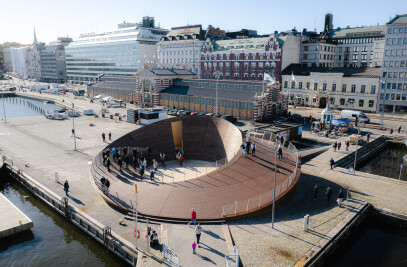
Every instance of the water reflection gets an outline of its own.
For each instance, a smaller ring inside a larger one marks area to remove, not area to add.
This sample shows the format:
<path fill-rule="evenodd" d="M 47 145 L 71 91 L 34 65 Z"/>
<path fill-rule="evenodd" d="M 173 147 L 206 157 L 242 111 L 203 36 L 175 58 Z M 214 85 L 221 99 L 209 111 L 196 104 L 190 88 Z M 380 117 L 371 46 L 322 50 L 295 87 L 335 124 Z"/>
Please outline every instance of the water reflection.
<path fill-rule="evenodd" d="M 10 118 L 27 117 L 43 115 L 48 111 L 53 111 L 61 108 L 56 105 L 37 100 L 33 100 L 20 97 L 7 97 L 3 98 L 0 94 L 0 118 L 4 120 L 4 110 L 5 108 L 6 114 L 6 118 Z"/>

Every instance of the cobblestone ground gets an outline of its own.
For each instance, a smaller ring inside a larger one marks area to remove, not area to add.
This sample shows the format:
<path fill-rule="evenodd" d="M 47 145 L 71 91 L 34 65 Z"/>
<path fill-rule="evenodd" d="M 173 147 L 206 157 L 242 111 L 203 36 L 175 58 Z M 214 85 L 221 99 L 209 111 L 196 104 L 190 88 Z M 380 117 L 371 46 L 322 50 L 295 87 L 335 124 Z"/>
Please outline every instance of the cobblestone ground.
<path fill-rule="evenodd" d="M 244 266 L 292 266 L 315 245 L 323 238 L 330 238 L 325 235 L 331 231 L 334 227 L 348 215 L 350 211 L 346 209 L 346 202 L 340 209 L 335 202 L 337 194 L 341 186 L 315 176 L 303 174 L 300 179 L 297 191 L 295 197 L 286 205 L 281 208 L 276 210 L 275 221 L 275 229 L 272 228 L 272 218 L 271 213 L 254 218 L 233 222 L 229 224 L 233 239 L 238 247 Z M 311 215 L 311 225 L 308 232 L 303 232 L 303 216 L 307 214 Z M 334 191 L 330 204 L 324 195 L 325 190 L 330 184 Z M 313 188 L 316 183 L 319 187 L 319 192 L 316 200 L 313 199 Z M 349 203 L 350 210 L 355 207 L 361 202 L 351 200 Z"/>

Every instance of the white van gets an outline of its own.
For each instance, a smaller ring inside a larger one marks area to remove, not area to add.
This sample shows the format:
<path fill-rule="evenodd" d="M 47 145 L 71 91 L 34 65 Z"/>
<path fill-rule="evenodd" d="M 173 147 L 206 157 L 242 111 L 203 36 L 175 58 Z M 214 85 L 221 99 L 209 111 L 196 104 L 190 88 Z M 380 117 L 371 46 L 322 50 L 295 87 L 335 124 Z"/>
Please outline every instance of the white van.
<path fill-rule="evenodd" d="M 342 118 L 348 119 L 354 121 L 356 120 L 356 117 L 359 117 L 359 121 L 363 122 L 368 123 L 370 122 L 370 118 L 367 117 L 363 112 L 355 110 L 342 110 L 341 115 Z"/>

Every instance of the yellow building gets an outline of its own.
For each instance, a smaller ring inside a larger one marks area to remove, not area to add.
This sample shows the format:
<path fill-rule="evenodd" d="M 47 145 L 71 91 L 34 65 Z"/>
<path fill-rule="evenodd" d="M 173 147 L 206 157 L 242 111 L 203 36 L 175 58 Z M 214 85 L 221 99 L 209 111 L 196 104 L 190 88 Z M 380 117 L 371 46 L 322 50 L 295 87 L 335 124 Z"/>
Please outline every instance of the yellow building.
<path fill-rule="evenodd" d="M 306 106 L 324 108 L 328 106 L 333 109 L 352 109 L 367 112 L 376 112 L 378 97 L 380 74 L 380 68 L 338 68 L 306 67 L 300 64 L 292 64 L 282 71 L 282 89 L 284 93 L 289 95 L 289 103 L 301 106 Z"/>

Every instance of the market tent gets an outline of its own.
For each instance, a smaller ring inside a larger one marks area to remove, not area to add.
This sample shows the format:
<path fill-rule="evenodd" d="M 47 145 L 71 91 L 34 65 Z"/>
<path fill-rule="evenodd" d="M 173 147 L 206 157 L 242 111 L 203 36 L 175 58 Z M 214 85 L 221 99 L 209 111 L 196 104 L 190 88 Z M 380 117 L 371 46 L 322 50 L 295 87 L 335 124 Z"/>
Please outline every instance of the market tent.
<path fill-rule="evenodd" d="M 336 119 L 332 120 L 332 126 L 340 126 L 348 124 L 352 121 L 347 119 L 341 118 L 340 119 Z"/>
<path fill-rule="evenodd" d="M 93 97 L 96 99 L 102 99 L 108 97 L 106 95 L 102 94 L 97 96 Z"/>
<path fill-rule="evenodd" d="M 119 101 L 119 100 L 115 98 L 110 96 L 107 96 L 103 98 L 103 100 L 108 101 Z"/>

